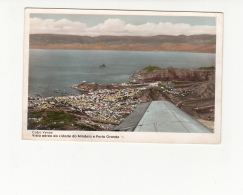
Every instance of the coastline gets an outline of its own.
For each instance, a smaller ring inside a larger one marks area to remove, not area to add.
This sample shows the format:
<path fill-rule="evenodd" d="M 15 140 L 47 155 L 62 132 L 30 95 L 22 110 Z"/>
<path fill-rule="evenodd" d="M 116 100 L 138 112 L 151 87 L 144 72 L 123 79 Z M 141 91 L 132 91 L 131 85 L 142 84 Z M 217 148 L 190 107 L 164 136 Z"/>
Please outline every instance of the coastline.
<path fill-rule="evenodd" d="M 189 44 L 173 44 L 167 43 L 169 44 L 165 44 L 157 46 L 137 45 L 116 45 L 96 44 L 91 45 L 87 44 L 65 44 L 67 45 L 61 44 L 60 45 L 54 44 L 46 44 L 30 45 L 29 48 L 32 49 L 48 49 L 63 50 L 61 49 L 70 50 L 111 50 L 138 51 L 164 51 L 183 52 L 204 53 L 215 53 L 216 49 L 214 44 L 197 45 Z"/>

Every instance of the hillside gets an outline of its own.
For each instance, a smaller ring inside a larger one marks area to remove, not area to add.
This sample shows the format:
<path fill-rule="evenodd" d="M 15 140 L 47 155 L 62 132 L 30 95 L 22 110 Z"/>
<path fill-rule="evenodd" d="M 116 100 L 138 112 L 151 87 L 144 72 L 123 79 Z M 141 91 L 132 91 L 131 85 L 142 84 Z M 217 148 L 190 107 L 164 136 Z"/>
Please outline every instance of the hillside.
<path fill-rule="evenodd" d="M 201 69 L 180 69 L 169 67 L 170 68 L 162 69 L 156 69 L 152 71 L 149 72 L 144 69 L 136 72 L 129 78 L 135 82 L 143 83 L 146 82 L 165 81 L 207 81 L 211 80 L 211 81 L 215 79 L 215 70 Z"/>
<path fill-rule="evenodd" d="M 170 67 L 165 69 L 158 69 L 158 67 L 146 67 L 145 69 L 138 71 L 131 76 L 130 79 L 137 83 L 155 82 L 159 82 L 157 86 L 151 87 L 144 90 L 136 95 L 136 98 L 140 98 L 143 102 L 147 102 L 157 100 L 165 100 L 169 101 L 173 103 L 192 116 L 198 119 L 209 121 L 214 121 L 214 115 L 215 93 L 215 71 L 212 67 L 208 68 L 194 69 L 178 69 Z"/>
<path fill-rule="evenodd" d="M 187 36 L 183 35 L 177 36 L 161 35 L 148 37 L 132 36 L 103 36 L 93 37 L 85 36 L 67 35 L 45 34 L 30 34 L 30 49 L 69 49 L 92 50 L 117 50 L 140 51 L 179 51 L 196 52 L 215 53 L 216 35 L 197 35 Z"/>

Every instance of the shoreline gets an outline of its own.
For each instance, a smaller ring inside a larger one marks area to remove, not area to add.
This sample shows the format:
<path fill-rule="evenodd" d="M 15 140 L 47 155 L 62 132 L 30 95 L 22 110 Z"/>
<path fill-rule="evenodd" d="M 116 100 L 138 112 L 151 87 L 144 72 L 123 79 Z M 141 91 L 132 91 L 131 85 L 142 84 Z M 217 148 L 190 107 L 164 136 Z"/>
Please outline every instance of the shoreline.
<path fill-rule="evenodd" d="M 182 52 L 203 53 L 215 53 L 215 45 L 211 44 L 206 45 L 202 45 L 182 44 L 171 44 L 167 43 L 169 44 L 165 44 L 157 46 L 136 45 L 107 45 L 103 44 L 85 45 L 72 44 L 68 45 L 57 45 L 53 44 L 47 45 L 30 45 L 29 48 L 32 49 L 47 49 L 60 50 L 64 49 L 69 50 L 104 50 L 125 51 L 150 51 L 154 52 L 159 51 L 178 52 Z"/>

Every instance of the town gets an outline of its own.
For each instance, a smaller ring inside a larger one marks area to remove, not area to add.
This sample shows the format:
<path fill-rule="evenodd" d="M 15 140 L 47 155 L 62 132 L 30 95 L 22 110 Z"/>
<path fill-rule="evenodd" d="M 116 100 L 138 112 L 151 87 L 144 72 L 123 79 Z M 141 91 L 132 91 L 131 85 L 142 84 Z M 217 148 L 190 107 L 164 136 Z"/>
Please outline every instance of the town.
<path fill-rule="evenodd" d="M 96 91 L 90 90 L 86 93 L 81 95 L 72 95 L 60 97 L 29 97 L 28 104 L 28 108 L 29 112 L 38 112 L 40 113 L 44 111 L 63 111 L 78 117 L 79 118 L 78 123 L 83 124 L 89 124 L 98 127 L 105 130 L 111 129 L 122 121 L 128 115 L 140 104 L 141 100 L 137 98 L 132 98 L 142 89 L 125 88 L 127 89 L 110 89 L 112 90 L 105 89 L 101 89 Z M 29 118 L 29 122 L 33 121 L 37 123 L 43 118 Z M 52 122 L 55 124 L 55 121 Z"/>
<path fill-rule="evenodd" d="M 71 95 L 59 97 L 28 97 L 28 129 L 41 129 L 45 130 L 52 129 L 75 130 L 112 130 L 126 118 L 140 103 L 157 100 L 167 100 L 172 102 L 179 107 L 183 105 L 185 109 L 188 109 L 187 103 L 194 107 L 190 109 L 200 117 L 196 111 L 198 112 L 198 103 L 195 104 L 196 91 L 190 87 L 185 89 L 184 83 L 173 82 L 169 81 L 164 82 L 160 81 L 144 83 L 142 85 L 138 83 L 131 83 L 105 86 L 99 85 L 99 89 L 91 86 L 97 86 L 97 84 L 92 84 L 83 82 L 83 86 L 88 84 L 89 90 L 83 94 L 79 95 Z M 187 101 L 192 98 L 194 98 L 193 103 Z M 190 83 L 193 87 L 196 83 Z"/>

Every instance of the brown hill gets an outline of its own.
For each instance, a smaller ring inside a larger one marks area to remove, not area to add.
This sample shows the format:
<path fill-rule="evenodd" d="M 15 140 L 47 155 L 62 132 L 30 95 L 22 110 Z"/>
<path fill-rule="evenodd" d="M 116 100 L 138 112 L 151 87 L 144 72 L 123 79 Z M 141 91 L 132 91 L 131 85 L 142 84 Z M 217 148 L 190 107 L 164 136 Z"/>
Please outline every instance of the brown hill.
<path fill-rule="evenodd" d="M 146 82 L 165 81 L 205 81 L 214 80 L 215 78 L 215 70 L 201 69 L 178 69 L 170 67 L 169 68 L 163 69 L 157 69 L 150 72 L 146 70 L 142 70 L 138 71 L 129 78 L 135 82 L 143 83 Z"/>

